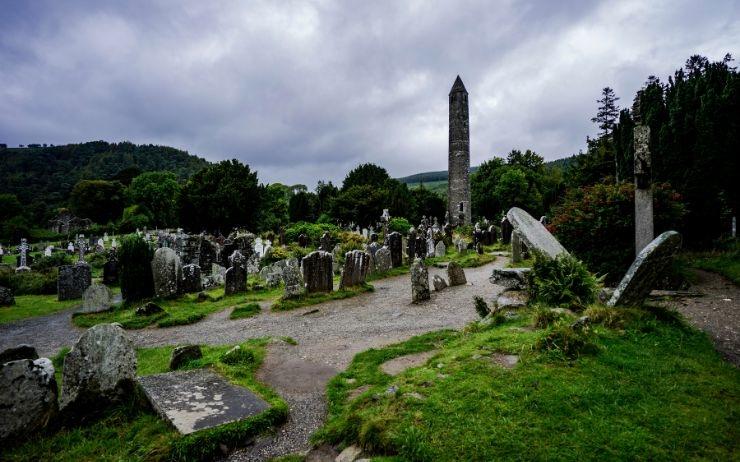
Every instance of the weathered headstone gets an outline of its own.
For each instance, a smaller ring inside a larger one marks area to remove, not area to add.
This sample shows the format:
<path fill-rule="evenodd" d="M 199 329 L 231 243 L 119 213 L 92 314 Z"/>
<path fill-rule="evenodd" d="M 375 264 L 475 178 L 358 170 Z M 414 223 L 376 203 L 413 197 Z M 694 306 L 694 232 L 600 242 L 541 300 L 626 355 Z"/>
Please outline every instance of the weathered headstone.
<path fill-rule="evenodd" d="M 681 246 L 681 235 L 674 231 L 668 231 L 663 233 L 647 245 L 639 254 L 630 267 L 607 303 L 608 306 L 637 306 L 641 304 L 653 288 L 654 284 L 670 264 Z"/>
<path fill-rule="evenodd" d="M 103 267 L 103 282 L 108 285 L 117 284 L 119 277 L 119 270 L 118 261 L 115 252 L 111 252 L 108 259 Z"/>
<path fill-rule="evenodd" d="M 488 279 L 492 284 L 501 286 L 508 290 L 519 290 L 526 289 L 528 285 L 528 273 L 532 270 L 529 268 L 493 268 L 491 277 Z"/>
<path fill-rule="evenodd" d="M 402 266 L 403 262 L 403 254 L 402 237 L 400 233 L 396 232 L 391 232 L 388 236 L 388 245 L 391 255 L 391 263 L 393 268 Z"/>
<path fill-rule="evenodd" d="M 435 256 L 436 254 L 435 255 L 436 248 L 434 240 L 432 237 L 428 237 L 426 241 L 426 245 L 427 247 L 426 251 L 426 255 L 431 256 Z"/>
<path fill-rule="evenodd" d="M 429 280 L 428 271 L 422 259 L 416 258 L 411 266 L 411 280 L 412 302 L 417 303 L 430 299 Z"/>
<path fill-rule="evenodd" d="M 448 287 L 448 285 L 446 281 L 440 276 L 439 275 L 435 275 L 432 282 L 435 291 L 440 291 Z"/>
<path fill-rule="evenodd" d="M 314 251 L 302 259 L 303 278 L 305 282 L 306 291 L 309 293 L 320 292 L 331 292 L 333 288 L 332 254 L 322 251 Z"/>
<path fill-rule="evenodd" d="M 309 240 L 308 236 L 304 233 L 301 233 L 298 237 L 298 242 L 299 246 L 304 248 L 308 246 Z"/>
<path fill-rule="evenodd" d="M 13 291 L 9 288 L 4 287 L 0 286 L 0 307 L 11 306 L 15 304 L 15 299 L 13 293 Z"/>
<path fill-rule="evenodd" d="M 25 272 L 30 271 L 30 267 L 28 266 L 27 259 L 27 253 L 30 248 L 27 243 L 27 239 L 23 238 L 18 248 L 19 252 L 20 252 L 19 257 L 19 261 L 17 269 L 16 267 L 16 272 Z"/>
<path fill-rule="evenodd" d="M 345 254 L 345 261 L 340 280 L 339 289 L 360 285 L 364 283 L 370 266 L 370 255 L 367 253 L 360 250 L 353 250 Z"/>
<path fill-rule="evenodd" d="M 298 297 L 304 292 L 304 283 L 302 274 L 300 268 L 296 265 L 286 265 L 282 270 L 282 276 L 285 287 L 285 298 L 293 298 Z"/>
<path fill-rule="evenodd" d="M 57 396 L 58 390 L 52 363 L 47 357 L 39 359 L 23 359 L 0 364 L 0 430 L 0 446 L 5 447 L 5 442 L 11 442 L 19 438 L 24 438 L 45 427 L 57 413 Z"/>
<path fill-rule="evenodd" d="M 201 269 L 199 265 L 195 264 L 188 264 L 183 266 L 182 270 L 181 293 L 196 293 L 202 291 L 202 286 Z"/>
<path fill-rule="evenodd" d="M 446 247 L 443 241 L 441 240 L 436 244 L 435 249 L 435 257 L 444 257 L 446 254 Z"/>
<path fill-rule="evenodd" d="M 61 409 L 69 408 L 85 413 L 106 405 L 123 397 L 132 388 L 137 366 L 137 358 L 133 343 L 118 324 L 99 324 L 84 332 L 64 360 L 62 389 L 60 404 Z"/>
<path fill-rule="evenodd" d="M 522 257 L 521 240 L 519 232 L 517 230 L 513 230 L 511 237 L 511 247 L 512 263 L 518 263 L 522 261 Z"/>
<path fill-rule="evenodd" d="M 383 246 L 375 252 L 374 265 L 374 271 L 377 273 L 385 273 L 389 271 L 392 267 L 391 253 L 387 246 Z"/>
<path fill-rule="evenodd" d="M 200 239 L 199 266 L 201 266 L 202 271 L 206 271 L 209 275 L 212 268 L 212 265 L 217 262 L 218 249 L 216 244 L 212 242 L 204 236 Z"/>
<path fill-rule="evenodd" d="M 415 247 L 416 251 L 416 258 L 421 258 L 423 259 L 427 257 L 427 244 L 425 235 L 422 232 L 417 235 Z"/>
<path fill-rule="evenodd" d="M 182 269 L 180 259 L 174 250 L 166 247 L 163 247 L 156 250 L 151 264 L 154 284 L 155 296 L 159 298 L 165 298 L 175 296 L 179 293 L 179 284 L 182 277 Z"/>
<path fill-rule="evenodd" d="M 112 307 L 112 294 L 109 288 L 103 284 L 93 283 L 83 292 L 83 304 L 79 311 L 81 313 L 95 313 L 107 311 Z"/>
<path fill-rule="evenodd" d="M 447 274 L 449 281 L 450 286 L 454 286 L 463 285 L 467 284 L 465 273 L 462 267 L 458 263 L 454 262 L 450 262 L 447 267 Z"/>
<path fill-rule="evenodd" d="M 538 252 L 546 257 L 553 259 L 560 255 L 566 255 L 569 253 L 542 224 L 525 211 L 516 207 L 512 207 L 507 214 L 507 218 L 518 233 L 520 241 L 524 243 L 529 250 Z"/>
<path fill-rule="evenodd" d="M 58 272 L 57 286 L 58 292 L 58 300 L 61 301 L 81 298 L 85 290 L 90 286 L 92 279 L 91 267 L 85 262 L 72 265 L 64 265 L 59 267 Z"/>
<path fill-rule="evenodd" d="M 246 281 L 247 275 L 246 268 L 246 260 L 239 250 L 235 250 L 229 258 L 231 264 L 230 268 L 226 270 L 224 278 L 225 284 L 225 295 L 232 295 L 246 291 Z"/>

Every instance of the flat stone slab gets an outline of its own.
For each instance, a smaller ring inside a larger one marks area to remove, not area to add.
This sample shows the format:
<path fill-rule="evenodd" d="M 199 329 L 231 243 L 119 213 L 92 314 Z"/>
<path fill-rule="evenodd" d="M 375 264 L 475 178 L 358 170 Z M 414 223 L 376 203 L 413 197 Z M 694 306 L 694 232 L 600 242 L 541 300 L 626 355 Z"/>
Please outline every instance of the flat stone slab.
<path fill-rule="evenodd" d="M 519 232 L 522 240 L 528 249 L 538 251 L 547 256 L 553 259 L 562 254 L 568 255 L 566 250 L 545 227 L 545 226 L 525 211 L 517 207 L 513 207 L 507 213 L 507 217 L 509 221 L 513 226 L 515 230 Z"/>
<path fill-rule="evenodd" d="M 437 349 L 429 351 L 413 354 L 398 357 L 381 364 L 380 369 L 385 373 L 392 376 L 395 376 L 409 368 L 422 366 L 432 357 L 437 353 Z"/>
<path fill-rule="evenodd" d="M 682 240 L 680 234 L 675 231 L 666 231 L 649 243 L 638 255 L 613 293 L 606 305 L 611 306 L 638 306 L 647 298 L 656 282 L 669 265 L 680 248 Z"/>
<path fill-rule="evenodd" d="M 154 409 L 174 426 L 183 435 L 244 419 L 258 414 L 269 408 L 268 403 L 247 389 L 229 383 L 221 376 L 208 369 L 196 369 L 198 370 L 179 371 L 142 377 L 137 379 Z"/>

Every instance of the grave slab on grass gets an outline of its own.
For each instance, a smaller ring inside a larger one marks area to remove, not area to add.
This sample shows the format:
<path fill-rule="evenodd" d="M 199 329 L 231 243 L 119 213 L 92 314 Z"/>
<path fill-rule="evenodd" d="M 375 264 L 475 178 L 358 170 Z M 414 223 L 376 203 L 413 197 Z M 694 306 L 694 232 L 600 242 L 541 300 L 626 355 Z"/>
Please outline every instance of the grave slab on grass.
<path fill-rule="evenodd" d="M 154 409 L 174 426 L 182 434 L 187 434 L 240 420 L 256 415 L 269 408 L 268 403 L 247 389 L 231 384 L 221 376 L 208 369 L 196 369 L 198 370 L 180 371 L 139 377 L 138 381 Z"/>

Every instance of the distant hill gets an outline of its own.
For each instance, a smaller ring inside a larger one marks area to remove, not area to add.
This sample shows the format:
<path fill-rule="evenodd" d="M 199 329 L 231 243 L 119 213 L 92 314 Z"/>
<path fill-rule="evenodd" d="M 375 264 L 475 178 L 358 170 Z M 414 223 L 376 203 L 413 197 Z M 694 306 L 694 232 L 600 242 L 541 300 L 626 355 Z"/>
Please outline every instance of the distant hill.
<path fill-rule="evenodd" d="M 48 209 L 64 204 L 75 184 L 81 179 L 117 179 L 117 174 L 126 172 L 166 170 L 175 173 L 180 179 L 186 179 L 209 163 L 204 159 L 171 147 L 151 145 L 136 145 L 130 142 L 112 143 L 101 141 L 59 146 L 45 146 L 33 145 L 23 148 L 8 148 L 0 147 L 0 193 L 8 193 L 15 194 L 23 204 L 42 203 Z"/>

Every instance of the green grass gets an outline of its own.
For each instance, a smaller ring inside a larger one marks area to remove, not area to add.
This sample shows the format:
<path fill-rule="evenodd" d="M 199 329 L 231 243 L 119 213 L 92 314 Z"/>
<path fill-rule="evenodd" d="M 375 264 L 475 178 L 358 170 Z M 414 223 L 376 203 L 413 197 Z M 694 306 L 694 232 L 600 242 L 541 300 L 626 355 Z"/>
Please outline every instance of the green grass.
<path fill-rule="evenodd" d="M 374 290 L 373 286 L 369 284 L 364 284 L 359 286 L 351 287 L 326 293 L 319 292 L 319 293 L 304 294 L 299 297 L 291 299 L 286 299 L 282 298 L 272 305 L 271 311 L 285 311 L 318 304 L 330 301 L 350 298 L 366 292 L 370 292 Z"/>
<path fill-rule="evenodd" d="M 328 386 L 329 416 L 326 424 L 314 436 L 314 443 L 358 444 L 374 455 L 395 455 L 401 460 L 736 460 L 740 438 L 740 371 L 719 357 L 706 335 L 688 326 L 670 312 L 600 308 L 588 311 L 599 322 L 582 333 L 569 328 L 571 317 L 544 329 L 528 330 L 533 322 L 533 310 L 525 310 L 520 317 L 495 326 L 473 323 L 461 333 L 445 331 L 427 334 L 399 344 L 358 354 L 347 370 L 331 380 Z M 392 377 L 380 372 L 379 365 L 394 357 L 434 349 L 440 350 L 427 364 Z M 505 369 L 491 361 L 495 353 L 518 354 L 521 362 L 512 369 Z M 565 336 L 577 337 L 586 343 L 565 355 L 558 343 Z M 371 388 L 350 402 L 346 401 L 349 391 L 366 384 Z M 399 388 L 394 394 L 385 392 L 392 384 Z"/>
<path fill-rule="evenodd" d="M 689 265 L 701 269 L 718 273 L 729 279 L 740 286 L 740 244 L 736 243 L 725 250 L 693 254 L 686 255 L 684 258 L 688 260 Z"/>
<path fill-rule="evenodd" d="M 281 288 L 254 290 L 225 297 L 223 288 L 208 291 L 209 301 L 198 302 L 196 294 L 187 294 L 173 300 L 155 300 L 156 303 L 164 309 L 164 313 L 160 313 L 149 316 L 137 316 L 134 309 L 144 303 L 140 303 L 133 306 L 122 306 L 108 312 L 88 314 L 80 314 L 73 316 L 73 323 L 80 327 L 86 328 L 97 324 L 119 322 L 126 329 L 139 329 L 155 324 L 159 327 L 167 327 L 190 324 L 200 321 L 208 315 L 227 308 L 245 304 L 250 302 L 277 299 L 282 292 Z"/>
<path fill-rule="evenodd" d="M 251 303 L 234 308 L 230 314 L 230 320 L 239 319 L 251 317 L 255 316 L 261 312 L 260 304 L 253 302 Z"/>
<path fill-rule="evenodd" d="M 0 324 L 27 318 L 47 315 L 81 305 L 81 300 L 76 300 L 58 301 L 56 295 L 21 295 L 15 297 L 16 304 L 12 306 L 0 308 Z"/>
<path fill-rule="evenodd" d="M 93 423 L 73 428 L 65 428 L 54 434 L 41 435 L 26 443 L 11 449 L 3 448 L 2 460 L 27 461 L 48 460 L 78 462 L 82 460 L 127 461 L 150 460 L 172 460 L 187 461 L 210 460 L 221 453 L 220 444 L 232 448 L 254 436 L 284 421 L 288 414 L 287 404 L 275 393 L 254 378 L 254 374 L 263 360 L 268 339 L 255 339 L 241 344 L 242 349 L 252 353 L 244 356 L 250 361 L 229 365 L 222 362 L 221 357 L 231 346 L 203 346 L 203 358 L 184 365 L 183 369 L 210 367 L 214 369 L 235 384 L 248 388 L 262 397 L 270 404 L 271 408 L 256 416 L 213 429 L 182 436 L 143 404 L 140 394 L 107 412 L 101 419 Z M 137 350 L 139 375 L 149 375 L 168 371 L 170 353 L 173 346 Z"/>

